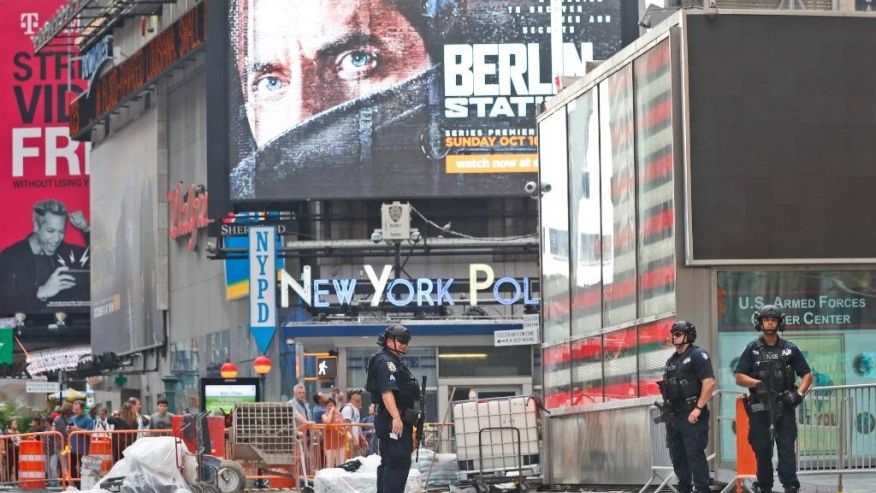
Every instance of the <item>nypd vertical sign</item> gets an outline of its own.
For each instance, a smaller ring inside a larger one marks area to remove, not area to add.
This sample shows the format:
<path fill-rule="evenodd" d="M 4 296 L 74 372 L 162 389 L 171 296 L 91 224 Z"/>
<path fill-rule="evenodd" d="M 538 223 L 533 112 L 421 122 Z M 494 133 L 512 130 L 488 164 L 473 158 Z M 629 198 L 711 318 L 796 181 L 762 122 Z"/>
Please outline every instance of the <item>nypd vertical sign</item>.
<path fill-rule="evenodd" d="M 249 265 L 250 331 L 258 346 L 259 350 L 263 354 L 267 351 L 276 330 L 277 307 L 276 302 L 276 267 L 275 259 L 276 231 L 275 227 L 251 227 L 249 231 Z"/>

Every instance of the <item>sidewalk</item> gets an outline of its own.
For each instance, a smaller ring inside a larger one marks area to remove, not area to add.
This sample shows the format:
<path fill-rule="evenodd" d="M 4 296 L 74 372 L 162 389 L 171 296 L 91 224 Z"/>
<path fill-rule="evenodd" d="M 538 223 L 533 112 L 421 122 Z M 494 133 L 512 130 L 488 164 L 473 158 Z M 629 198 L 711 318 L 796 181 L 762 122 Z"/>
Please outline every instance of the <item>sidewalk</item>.
<path fill-rule="evenodd" d="M 837 493 L 838 478 L 837 474 L 823 474 L 818 475 L 802 475 L 798 477 L 801 484 L 801 493 Z M 842 493 L 873 493 L 876 489 L 876 473 L 859 473 L 857 474 L 844 474 L 842 477 Z"/>

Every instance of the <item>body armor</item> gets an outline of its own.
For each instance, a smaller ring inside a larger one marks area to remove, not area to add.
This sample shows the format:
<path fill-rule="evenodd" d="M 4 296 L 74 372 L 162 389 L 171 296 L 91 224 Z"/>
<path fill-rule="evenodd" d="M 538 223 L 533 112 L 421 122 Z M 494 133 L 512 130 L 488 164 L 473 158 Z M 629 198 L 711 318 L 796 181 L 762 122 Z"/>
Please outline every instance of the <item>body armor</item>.
<path fill-rule="evenodd" d="M 683 364 L 684 360 L 693 357 L 696 348 L 692 348 L 684 353 L 672 358 L 666 364 L 663 381 L 659 382 L 662 397 L 669 405 L 671 410 L 677 412 L 690 411 L 695 407 L 701 391 L 702 383 L 693 371 L 693 366 Z"/>
<path fill-rule="evenodd" d="M 795 374 L 790 362 L 792 354 L 791 348 L 785 344 L 785 340 L 780 340 L 778 344 L 771 347 L 766 345 L 760 338 L 754 350 L 757 352 L 752 377 L 763 382 L 768 390 L 780 394 L 784 392 L 795 392 Z"/>

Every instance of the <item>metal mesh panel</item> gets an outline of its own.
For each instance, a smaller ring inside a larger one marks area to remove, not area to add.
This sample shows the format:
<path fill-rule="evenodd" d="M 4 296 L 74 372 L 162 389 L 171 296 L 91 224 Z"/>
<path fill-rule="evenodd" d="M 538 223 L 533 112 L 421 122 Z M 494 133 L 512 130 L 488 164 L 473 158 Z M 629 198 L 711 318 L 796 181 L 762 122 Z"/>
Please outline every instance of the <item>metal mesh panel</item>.
<path fill-rule="evenodd" d="M 235 458 L 245 460 L 258 460 L 267 464 L 291 464 L 297 449 L 297 439 L 293 407 L 287 403 L 239 403 L 235 405 L 234 418 L 233 451 Z"/>

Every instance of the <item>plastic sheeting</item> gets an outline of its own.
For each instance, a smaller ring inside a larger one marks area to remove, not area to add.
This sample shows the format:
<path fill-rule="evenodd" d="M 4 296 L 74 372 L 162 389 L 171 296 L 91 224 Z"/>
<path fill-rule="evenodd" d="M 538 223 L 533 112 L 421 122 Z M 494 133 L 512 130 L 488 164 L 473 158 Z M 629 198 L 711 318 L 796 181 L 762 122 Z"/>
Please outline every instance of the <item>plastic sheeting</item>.
<path fill-rule="evenodd" d="M 348 472 L 340 468 L 328 468 L 319 470 L 315 476 L 314 487 L 316 493 L 376 493 L 377 468 L 380 464 L 381 457 L 377 455 L 371 455 L 367 457 L 355 457 L 363 463 L 356 472 Z M 421 493 L 425 491 L 419 469 L 410 469 L 404 493 Z"/>
<path fill-rule="evenodd" d="M 195 482 L 197 471 L 197 462 L 195 457 L 188 452 L 183 444 L 174 437 L 140 437 L 123 452 L 124 458 L 118 461 L 100 482 L 92 489 L 87 491 L 96 493 L 106 491 L 101 485 L 112 478 L 125 477 L 121 487 L 127 487 L 138 493 L 173 493 L 189 491 L 187 481 Z"/>
<path fill-rule="evenodd" d="M 457 482 L 459 470 L 457 462 L 457 455 L 449 453 L 440 453 L 436 454 L 430 449 L 421 448 L 419 452 L 419 458 L 411 466 L 419 471 L 423 480 L 427 486 L 431 486 L 455 484 Z M 416 460 L 416 452 L 414 457 Z"/>

